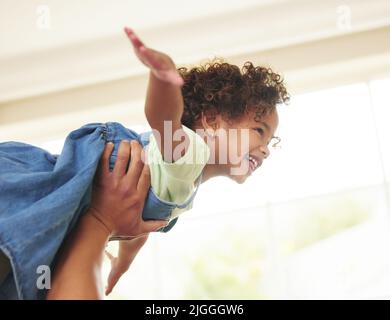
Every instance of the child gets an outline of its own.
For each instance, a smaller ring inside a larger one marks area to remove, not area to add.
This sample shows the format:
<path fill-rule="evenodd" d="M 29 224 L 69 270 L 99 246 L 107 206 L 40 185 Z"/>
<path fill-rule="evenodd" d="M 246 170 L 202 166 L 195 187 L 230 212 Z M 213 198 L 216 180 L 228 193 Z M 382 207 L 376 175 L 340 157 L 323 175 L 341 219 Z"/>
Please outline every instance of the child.
<path fill-rule="evenodd" d="M 131 29 L 124 28 L 140 61 L 151 69 L 145 107 L 145 115 L 153 131 L 140 134 L 125 128 L 118 123 L 90 124 L 70 133 L 66 140 L 61 155 L 55 156 L 41 149 L 26 144 L 10 142 L 0 144 L 0 248 L 11 262 L 19 298 L 33 299 L 38 297 L 39 291 L 35 285 L 38 266 L 51 264 L 64 238 L 90 204 L 91 185 L 105 143 L 112 142 L 115 146 L 110 162 L 111 169 L 115 162 L 120 140 L 137 140 L 144 146 L 151 173 L 151 186 L 143 211 L 143 219 L 161 219 L 169 221 L 169 225 L 159 231 L 167 232 L 173 227 L 181 213 L 191 208 L 199 184 L 215 176 L 226 176 L 242 184 L 250 174 L 257 169 L 269 154 L 268 148 L 278 124 L 276 105 L 287 101 L 289 97 L 280 76 L 269 69 L 255 66 L 247 61 L 241 72 L 237 66 L 215 61 L 200 67 L 190 69 L 182 68 L 177 70 L 172 60 L 167 55 L 146 47 Z M 112 268 L 106 293 L 110 292 L 122 273 L 126 271 L 140 248 L 146 242 L 146 237 L 140 237 L 127 241 L 121 241 L 118 259 L 111 256 Z M 115 234 L 112 239 L 132 239 Z"/>

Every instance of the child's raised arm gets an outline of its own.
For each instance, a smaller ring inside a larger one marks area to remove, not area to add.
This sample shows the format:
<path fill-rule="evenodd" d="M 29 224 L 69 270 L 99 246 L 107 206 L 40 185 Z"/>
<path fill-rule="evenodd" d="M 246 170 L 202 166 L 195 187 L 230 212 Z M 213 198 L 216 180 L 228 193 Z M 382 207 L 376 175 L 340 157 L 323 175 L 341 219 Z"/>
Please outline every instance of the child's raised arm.
<path fill-rule="evenodd" d="M 145 107 L 145 112 L 147 120 L 151 127 L 159 133 L 159 137 L 155 137 L 158 142 L 161 138 L 160 152 L 166 162 L 174 162 L 184 154 L 188 146 L 187 144 L 180 154 L 173 152 L 177 146 L 183 142 L 185 143 L 189 139 L 185 139 L 186 135 L 182 128 L 181 121 L 183 110 L 183 98 L 181 92 L 181 87 L 184 82 L 177 70 L 175 65 L 171 58 L 165 54 L 146 47 L 134 32 L 128 28 L 124 29 L 133 46 L 137 56 L 144 65 L 150 68 L 150 75 Z M 173 133 L 177 132 L 183 139 L 180 141 L 175 141 L 172 136 L 168 136 L 169 142 L 164 135 L 164 121 L 170 121 Z"/>

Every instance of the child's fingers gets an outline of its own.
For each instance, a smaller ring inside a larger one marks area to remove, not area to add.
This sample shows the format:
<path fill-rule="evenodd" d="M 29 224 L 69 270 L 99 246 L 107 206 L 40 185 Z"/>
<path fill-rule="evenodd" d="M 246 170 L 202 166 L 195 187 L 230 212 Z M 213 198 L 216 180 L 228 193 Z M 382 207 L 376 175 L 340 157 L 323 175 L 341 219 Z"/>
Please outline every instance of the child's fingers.
<path fill-rule="evenodd" d="M 141 47 L 145 47 L 143 43 L 139 38 L 134 32 L 132 29 L 125 27 L 125 32 L 135 48 L 139 49 Z"/>
<path fill-rule="evenodd" d="M 126 26 L 125 28 L 124 26 L 124 30 L 126 34 L 130 34 L 135 32 L 130 28 Z"/>
<path fill-rule="evenodd" d="M 111 262 L 114 258 L 115 260 L 115 258 L 111 253 L 106 250 L 105 251 L 106 256 L 110 259 Z"/>
<path fill-rule="evenodd" d="M 113 287 L 114 289 L 115 284 L 112 284 L 111 281 L 113 280 L 108 280 L 107 287 L 106 285 L 105 295 L 109 295 L 112 291 Z"/>
<path fill-rule="evenodd" d="M 110 294 L 119 280 L 122 275 L 123 274 L 116 271 L 112 270 L 109 275 L 108 280 L 108 281 L 105 294 L 108 295 Z"/>
<path fill-rule="evenodd" d="M 162 67 L 156 56 L 156 54 L 152 51 L 154 50 L 149 49 L 144 46 L 140 46 L 142 47 L 139 47 L 139 53 L 142 59 L 144 59 L 151 68 L 158 70 L 160 70 Z"/>

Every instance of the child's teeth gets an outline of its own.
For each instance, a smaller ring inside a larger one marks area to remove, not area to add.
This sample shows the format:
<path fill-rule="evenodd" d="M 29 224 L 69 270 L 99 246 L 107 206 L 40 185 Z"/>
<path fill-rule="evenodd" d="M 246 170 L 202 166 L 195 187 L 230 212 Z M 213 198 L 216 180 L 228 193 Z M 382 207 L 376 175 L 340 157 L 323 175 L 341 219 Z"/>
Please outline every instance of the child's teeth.
<path fill-rule="evenodd" d="M 258 165 L 257 159 L 256 161 L 253 157 L 249 156 L 249 159 L 252 165 L 252 170 L 256 169 Z"/>

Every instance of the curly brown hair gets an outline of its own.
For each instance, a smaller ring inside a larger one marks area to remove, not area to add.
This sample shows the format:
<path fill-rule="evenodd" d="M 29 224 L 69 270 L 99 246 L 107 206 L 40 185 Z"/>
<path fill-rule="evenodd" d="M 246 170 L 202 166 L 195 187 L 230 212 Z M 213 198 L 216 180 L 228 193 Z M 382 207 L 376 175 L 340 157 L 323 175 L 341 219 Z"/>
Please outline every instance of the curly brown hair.
<path fill-rule="evenodd" d="M 277 104 L 284 103 L 288 103 L 290 97 L 286 89 L 281 76 L 273 71 L 269 68 L 259 66 L 255 67 L 251 62 L 246 62 L 243 66 L 241 72 L 238 66 L 227 63 L 220 59 L 218 59 L 190 69 L 183 67 L 178 69 L 185 82 L 182 88 L 182 93 L 184 100 L 184 110 L 181 121 L 187 127 L 192 128 L 197 120 L 200 118 L 202 113 L 206 114 L 210 111 L 221 115 L 230 120 L 234 119 L 238 119 L 250 108 L 255 108 L 256 121 L 263 116 L 274 110 Z"/>

